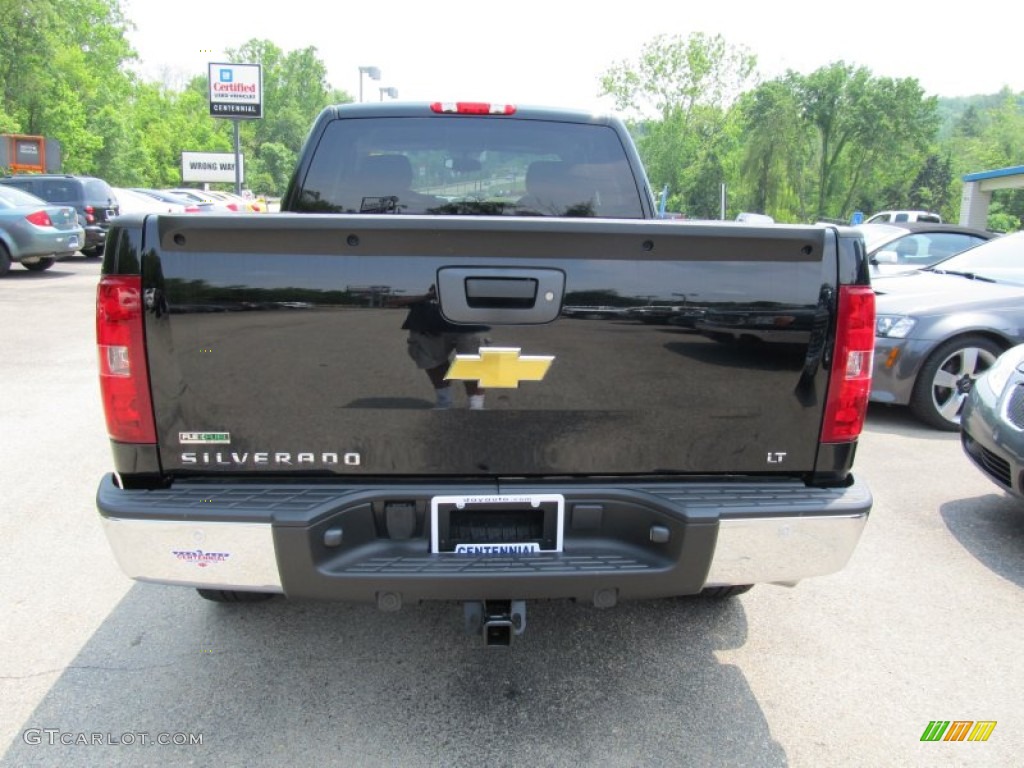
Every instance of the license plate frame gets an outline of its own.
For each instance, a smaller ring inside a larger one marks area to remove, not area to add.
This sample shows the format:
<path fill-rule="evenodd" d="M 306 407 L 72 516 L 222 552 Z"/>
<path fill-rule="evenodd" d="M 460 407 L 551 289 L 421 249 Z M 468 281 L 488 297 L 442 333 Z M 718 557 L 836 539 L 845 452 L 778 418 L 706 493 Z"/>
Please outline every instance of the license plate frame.
<path fill-rule="evenodd" d="M 565 512 L 565 497 L 560 494 L 495 494 L 491 495 L 452 496 L 436 496 L 431 499 L 430 518 L 431 550 L 432 554 L 451 554 L 471 556 L 503 556 L 534 553 L 562 553 Z M 463 514 L 513 513 L 525 510 L 535 515 L 538 510 L 541 514 L 543 535 L 539 541 L 501 541 L 453 542 L 451 535 L 451 520 L 453 511 Z"/>
<path fill-rule="evenodd" d="M 80 246 L 79 239 L 77 235 L 69 236 L 67 243 L 67 247 L 77 250 Z"/>

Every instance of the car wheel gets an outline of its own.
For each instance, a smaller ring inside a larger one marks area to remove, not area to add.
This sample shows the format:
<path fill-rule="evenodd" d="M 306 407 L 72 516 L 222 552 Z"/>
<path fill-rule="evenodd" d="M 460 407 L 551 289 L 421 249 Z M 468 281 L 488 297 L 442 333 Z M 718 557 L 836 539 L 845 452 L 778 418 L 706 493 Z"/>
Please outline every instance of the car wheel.
<path fill-rule="evenodd" d="M 102 246 L 95 246 L 88 248 L 84 248 L 80 251 L 85 258 L 99 258 L 102 254 Z"/>
<path fill-rule="evenodd" d="M 11 265 L 11 260 L 9 252 L 4 244 L 0 242 L 0 277 L 4 276 L 10 271 Z"/>
<path fill-rule="evenodd" d="M 200 588 L 196 590 L 202 598 L 210 601 L 222 603 L 259 602 L 275 597 L 275 593 L 206 589 Z"/>
<path fill-rule="evenodd" d="M 973 335 L 952 339 L 939 346 L 926 360 L 917 377 L 910 402 L 910 407 L 915 416 L 930 426 L 947 431 L 958 431 L 960 426 L 960 418 L 964 403 L 976 379 L 993 364 L 1003 350 L 999 344 L 985 337 Z"/>
<path fill-rule="evenodd" d="M 22 262 L 22 265 L 29 270 L 39 272 L 44 271 L 53 266 L 55 262 L 55 258 L 44 258 L 31 263 Z"/>

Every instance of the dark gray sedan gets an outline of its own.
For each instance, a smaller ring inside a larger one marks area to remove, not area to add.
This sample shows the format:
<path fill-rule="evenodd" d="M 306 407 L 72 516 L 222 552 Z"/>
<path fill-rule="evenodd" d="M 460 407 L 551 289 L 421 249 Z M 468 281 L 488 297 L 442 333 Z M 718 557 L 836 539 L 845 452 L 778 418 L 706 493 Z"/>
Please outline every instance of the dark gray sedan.
<path fill-rule="evenodd" d="M 0 276 L 6 275 L 13 263 L 18 262 L 30 270 L 41 271 L 49 268 L 57 259 L 72 254 L 84 244 L 84 230 L 79 224 L 74 207 L 51 204 L 17 188 L 0 185 Z"/>
<path fill-rule="evenodd" d="M 872 402 L 908 406 L 920 420 L 936 428 L 951 431 L 959 430 L 962 408 L 975 380 L 1008 348 L 1024 341 L 1024 233 L 1017 233 L 989 241 L 928 268 L 901 275 L 872 279 L 876 294 L 876 344 L 871 395 Z"/>
<path fill-rule="evenodd" d="M 976 382 L 965 402 L 961 422 L 962 445 L 968 457 L 1001 488 L 1024 500 L 1024 344 L 1006 351 Z"/>

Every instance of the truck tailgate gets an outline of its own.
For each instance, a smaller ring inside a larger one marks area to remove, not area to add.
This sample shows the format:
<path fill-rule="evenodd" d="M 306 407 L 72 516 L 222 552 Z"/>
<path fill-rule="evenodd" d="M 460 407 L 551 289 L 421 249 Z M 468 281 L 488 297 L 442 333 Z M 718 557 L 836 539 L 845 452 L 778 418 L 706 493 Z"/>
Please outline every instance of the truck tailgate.
<path fill-rule="evenodd" d="M 572 219 L 285 215 L 257 217 L 163 216 L 146 219 L 142 260 L 148 358 L 162 469 L 169 475 L 275 473 L 290 475 L 437 476 L 473 477 L 626 474 L 801 473 L 813 470 L 828 378 L 825 361 L 837 281 L 835 233 L 831 228 Z M 452 341 L 460 345 L 460 367 L 452 370 L 455 407 L 437 411 L 433 385 L 408 351 L 413 299 L 433 289 Z M 484 389 L 484 410 L 468 410 L 464 382 L 478 376 Z"/>

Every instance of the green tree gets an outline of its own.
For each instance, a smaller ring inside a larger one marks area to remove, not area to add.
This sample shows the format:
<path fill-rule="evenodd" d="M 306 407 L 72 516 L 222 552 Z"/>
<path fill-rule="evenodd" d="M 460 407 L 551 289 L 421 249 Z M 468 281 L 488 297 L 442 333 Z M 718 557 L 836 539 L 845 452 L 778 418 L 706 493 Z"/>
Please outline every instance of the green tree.
<path fill-rule="evenodd" d="M 774 80 L 763 84 L 743 97 L 739 107 L 739 119 L 744 139 L 741 150 L 740 176 L 747 186 L 745 209 L 771 214 L 781 221 L 803 221 L 807 216 L 806 184 L 809 158 L 812 154 L 811 130 L 802 118 L 796 90 L 790 81 Z"/>
<path fill-rule="evenodd" d="M 154 83 L 141 84 L 136 90 L 129 108 L 138 142 L 138 152 L 122 176 L 116 175 L 110 178 L 116 183 L 132 186 L 136 185 L 161 187 L 176 186 L 181 183 L 181 152 L 186 151 L 229 152 L 233 150 L 231 127 L 228 121 L 210 118 L 207 94 L 207 79 L 205 75 L 196 75 L 184 90 L 176 91 Z"/>
<path fill-rule="evenodd" d="M 125 35 L 127 24 L 117 0 L 0 0 L 0 113 L 5 129 L 57 138 L 62 144 L 65 170 L 73 172 L 97 172 L 102 166 L 102 151 L 113 157 L 119 140 L 129 147 L 135 138 L 125 133 L 125 122 L 116 112 L 129 97 L 134 83 L 123 65 L 134 57 Z"/>
<path fill-rule="evenodd" d="M 953 128 L 951 135 L 941 146 L 941 151 L 951 159 L 951 177 L 947 193 L 948 207 L 941 209 L 944 216 L 953 221 L 959 216 L 960 193 L 962 186 L 961 176 L 968 173 L 1024 165 L 1024 96 L 1004 89 L 1001 93 L 987 97 L 978 97 L 970 102 L 959 116 L 952 120 Z M 999 190 L 994 193 L 987 226 L 997 231 L 1010 231 L 1020 229 L 1024 223 L 1024 193 L 1020 190 Z"/>
<path fill-rule="evenodd" d="M 981 135 L 982 129 L 982 123 L 980 114 L 978 108 L 973 105 L 968 105 L 964 111 L 955 122 L 955 135 L 967 138 L 976 138 Z"/>
<path fill-rule="evenodd" d="M 717 217 L 720 184 L 725 181 L 723 159 L 729 140 L 730 109 L 737 96 L 755 79 L 756 58 L 745 49 L 729 45 L 722 37 L 693 33 L 687 37 L 659 36 L 643 47 L 638 62 L 618 62 L 601 77 L 601 95 L 612 95 L 618 109 L 628 116 L 650 179 L 655 190 L 667 185 L 673 193 L 671 205 L 684 209 L 690 216 Z"/>
<path fill-rule="evenodd" d="M 58 21 L 54 4 L 49 0 L 0 0 L 0 109 L 6 116 L 7 124 L 16 126 L 12 129 L 28 133 L 42 105 L 42 95 L 46 85 L 48 66 L 55 47 Z"/>
<path fill-rule="evenodd" d="M 873 77 L 867 69 L 836 62 L 805 76 L 790 72 L 786 79 L 794 85 L 803 118 L 814 132 L 817 170 L 814 182 L 817 197 L 812 214 L 816 217 L 846 217 L 856 202 L 865 198 L 865 190 L 878 186 L 895 172 L 905 179 L 907 189 L 937 132 L 938 124 L 935 97 L 926 97 L 914 78 L 897 80 Z"/>
<path fill-rule="evenodd" d="M 923 166 L 911 185 L 908 200 L 910 208 L 935 211 L 944 211 L 949 209 L 950 201 L 950 191 L 952 179 L 952 169 L 951 160 L 948 156 L 942 157 L 936 154 L 929 154 Z"/>
<path fill-rule="evenodd" d="M 634 117 L 659 117 L 663 119 L 677 113 L 692 115 L 700 105 L 722 109 L 732 103 L 753 79 L 757 59 L 744 48 L 729 45 L 720 34 L 712 36 L 697 32 L 686 37 L 659 35 L 643 47 L 638 62 L 618 62 L 601 76 L 601 95 L 611 95 L 615 101 L 617 109 Z"/>
<path fill-rule="evenodd" d="M 327 82 L 325 65 L 314 47 L 285 52 L 269 40 L 252 39 L 236 49 L 227 51 L 228 56 L 233 62 L 262 64 L 263 88 L 263 119 L 243 121 L 241 134 L 249 186 L 264 191 L 279 193 L 284 190 L 305 136 L 317 115 L 327 104 L 349 102 L 353 99 L 343 92 L 332 90 Z"/>

